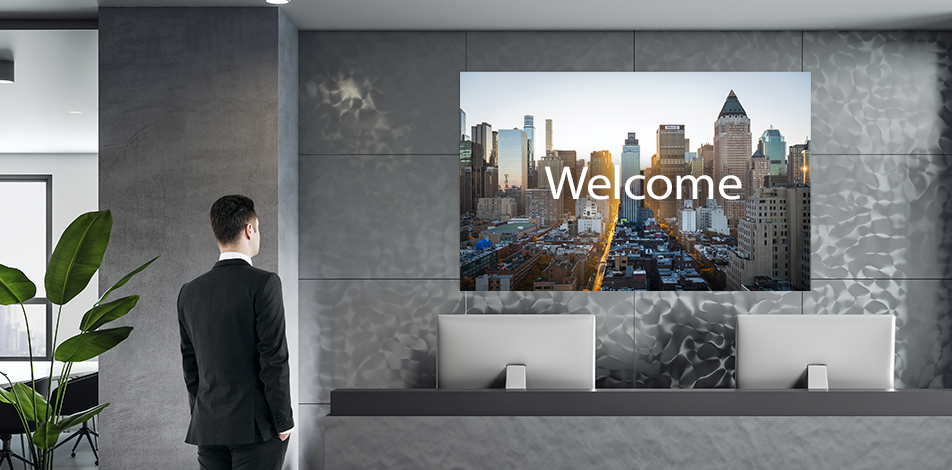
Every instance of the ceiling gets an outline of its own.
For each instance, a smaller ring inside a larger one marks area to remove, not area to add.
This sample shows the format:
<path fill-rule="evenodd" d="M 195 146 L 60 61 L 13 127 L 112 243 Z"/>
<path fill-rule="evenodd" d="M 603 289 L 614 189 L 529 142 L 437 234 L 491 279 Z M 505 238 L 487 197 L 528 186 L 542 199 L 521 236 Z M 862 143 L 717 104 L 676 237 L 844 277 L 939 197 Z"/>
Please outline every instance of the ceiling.
<path fill-rule="evenodd" d="M 98 31 L 16 31 L 0 30 L 0 59 L 14 60 L 16 80 L 14 84 L 0 84 L 0 153 L 98 153 Z"/>
<path fill-rule="evenodd" d="M 289 4 L 281 7 L 300 30 L 641 30 L 761 30 L 952 29 L 952 4 L 947 0 L 908 0 L 901 2 L 886 0 L 687 0 L 683 1 L 575 0 L 524 1 L 512 0 L 290 0 Z M 96 18 L 98 6 L 267 6 L 264 0 L 1 0 L 0 19 L 29 18 Z"/>
<path fill-rule="evenodd" d="M 550 0 L 546 2 L 503 0 L 293 0 L 282 8 L 300 30 L 759 30 L 952 29 L 952 4 L 947 0 L 907 0 L 901 3 L 881 0 L 800 0 L 689 0 L 678 2 L 615 0 Z M 30 31 L 2 29 L 4 19 L 96 19 L 99 6 L 267 6 L 264 0 L 0 0 L 0 59 L 13 59 L 16 64 L 16 84 L 0 86 L 0 153 L 98 153 L 98 31 Z"/>

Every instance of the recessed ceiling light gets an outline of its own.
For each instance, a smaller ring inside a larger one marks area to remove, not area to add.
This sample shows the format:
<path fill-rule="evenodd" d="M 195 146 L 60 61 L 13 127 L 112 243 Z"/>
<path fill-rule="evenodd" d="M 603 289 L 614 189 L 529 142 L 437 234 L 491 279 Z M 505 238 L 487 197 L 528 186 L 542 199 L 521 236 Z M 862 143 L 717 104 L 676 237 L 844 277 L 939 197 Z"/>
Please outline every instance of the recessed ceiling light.
<path fill-rule="evenodd" d="M 68 111 L 69 114 L 82 114 L 82 112 L 80 111 Z"/>
<path fill-rule="evenodd" d="M 267 3 L 275 5 L 283 5 L 289 3 L 289 0 L 266 0 Z"/>

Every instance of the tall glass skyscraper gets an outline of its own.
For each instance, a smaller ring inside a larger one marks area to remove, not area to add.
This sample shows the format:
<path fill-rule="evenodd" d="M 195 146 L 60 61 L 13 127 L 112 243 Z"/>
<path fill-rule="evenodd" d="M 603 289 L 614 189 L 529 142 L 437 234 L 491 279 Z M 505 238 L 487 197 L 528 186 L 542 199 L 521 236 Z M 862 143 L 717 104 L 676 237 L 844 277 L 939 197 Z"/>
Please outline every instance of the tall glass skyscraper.
<path fill-rule="evenodd" d="M 520 129 L 498 130 L 498 155 L 499 171 L 498 175 L 500 187 L 504 191 L 518 192 L 517 203 L 519 215 L 525 214 L 525 192 L 528 188 L 528 135 Z"/>
<path fill-rule="evenodd" d="M 628 136 L 624 143 L 621 155 L 622 179 L 617 184 L 623 185 L 632 177 L 640 174 L 640 145 L 635 133 L 628 133 Z M 632 223 L 640 223 L 639 216 L 642 201 L 629 198 L 626 193 L 624 187 L 621 188 L 621 198 L 618 219 L 626 219 Z M 632 183 L 632 192 L 637 194 L 637 189 L 638 181 Z"/>
<path fill-rule="evenodd" d="M 529 168 L 536 168 L 534 153 L 534 116 L 530 115 L 524 115 L 524 130 L 527 135 L 528 157 L 528 164 Z"/>
<path fill-rule="evenodd" d="M 782 136 L 779 130 L 775 129 L 771 126 L 767 131 L 766 129 L 758 141 L 758 149 L 770 163 L 770 175 L 785 175 L 787 171 L 785 159 L 787 149 L 784 136 Z"/>
<path fill-rule="evenodd" d="M 460 141 L 464 140 L 463 136 L 465 135 L 466 127 L 466 114 L 464 110 L 460 109 L 460 124 L 459 133 Z"/>

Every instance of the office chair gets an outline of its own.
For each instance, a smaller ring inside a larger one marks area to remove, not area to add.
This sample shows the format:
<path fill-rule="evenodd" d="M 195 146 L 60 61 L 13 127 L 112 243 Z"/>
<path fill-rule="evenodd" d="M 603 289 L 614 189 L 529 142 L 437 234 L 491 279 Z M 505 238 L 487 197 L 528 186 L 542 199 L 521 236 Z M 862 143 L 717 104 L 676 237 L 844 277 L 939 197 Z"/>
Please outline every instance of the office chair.
<path fill-rule="evenodd" d="M 86 410 L 99 405 L 98 388 L 98 372 L 68 381 L 62 406 L 62 415 L 68 415 Z M 98 442 L 98 433 L 89 427 L 88 420 L 83 423 L 81 428 L 66 439 L 58 443 L 54 448 L 58 448 L 74 438 L 78 438 L 71 452 L 72 457 L 76 456 L 76 449 L 84 436 L 87 439 L 94 453 L 95 459 L 95 465 L 99 465 L 98 448 L 91 436 L 95 436 Z M 61 388 L 57 387 L 51 396 L 52 401 L 59 395 Z"/>
<path fill-rule="evenodd" d="M 0 448 L 0 468 L 4 462 L 8 463 L 10 470 L 14 470 L 13 459 L 17 459 L 31 466 L 35 465 L 26 458 L 15 453 L 11 448 L 12 434 L 21 434 L 21 448 L 25 448 L 22 441 L 23 434 L 27 432 L 24 428 L 17 412 L 13 405 L 4 403 L 0 403 L 0 440 L 2 440 L 2 448 Z"/>
<path fill-rule="evenodd" d="M 32 467 L 35 467 L 34 463 L 26 458 L 15 453 L 11 448 L 12 434 L 20 434 L 21 442 L 21 449 L 27 449 L 23 439 L 23 435 L 34 430 L 35 430 L 35 423 L 28 423 L 30 428 L 28 431 L 24 429 L 22 422 L 14 406 L 10 404 L 0 403 L 0 441 L 2 441 L 2 448 L 0 448 L 0 468 L 5 461 L 8 463 L 10 470 L 14 470 L 13 463 L 14 458 L 19 460 Z M 49 389 L 49 378 L 38 378 L 35 382 L 36 391 L 40 394 L 44 396 Z M 4 387 L 5 390 L 9 391 L 9 387 Z"/>

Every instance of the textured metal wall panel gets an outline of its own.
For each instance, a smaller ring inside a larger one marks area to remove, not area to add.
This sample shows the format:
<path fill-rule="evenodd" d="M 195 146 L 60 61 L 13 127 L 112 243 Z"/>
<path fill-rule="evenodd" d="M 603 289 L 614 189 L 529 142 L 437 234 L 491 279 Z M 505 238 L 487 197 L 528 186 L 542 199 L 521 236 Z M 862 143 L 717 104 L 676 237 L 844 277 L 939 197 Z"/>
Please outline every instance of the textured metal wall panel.
<path fill-rule="evenodd" d="M 300 37 L 300 150 L 302 154 L 457 154 L 460 148 L 452 136 L 458 132 L 459 73 L 465 66 L 465 32 L 301 32 Z"/>
<path fill-rule="evenodd" d="M 300 305 L 301 403 L 330 403 L 330 390 L 342 387 L 433 388 L 436 384 L 436 315 L 443 313 L 463 313 L 464 302 L 458 281 L 366 280 L 314 281 L 302 280 L 300 284 Z"/>
<path fill-rule="evenodd" d="M 754 31 L 732 32 L 710 31 L 637 31 L 635 35 L 635 71 L 801 71 L 801 31 Z"/>
<path fill-rule="evenodd" d="M 467 292 L 467 314 L 502 313 L 537 314 L 591 314 L 596 316 L 596 388 L 630 388 L 634 386 L 634 292 L 557 292 Z"/>
<path fill-rule="evenodd" d="M 952 42 L 952 32 L 902 31 L 879 32 L 864 31 L 860 32 L 804 32 L 804 70 L 812 72 L 813 87 L 812 154 L 877 154 L 952 153 L 952 93 L 948 92 L 952 84 L 952 56 L 948 53 Z"/>
<path fill-rule="evenodd" d="M 564 32 L 511 32 L 467 32 L 467 71 L 633 71 L 633 32 L 568 31 Z"/>
<path fill-rule="evenodd" d="M 300 162 L 300 277 L 306 278 L 459 278 L 459 208 L 458 157 L 454 155 L 442 156 L 302 156 Z"/>
<path fill-rule="evenodd" d="M 300 464 L 301 470 L 324 470 L 325 466 L 325 418 L 330 412 L 330 405 L 301 404 L 300 409 L 300 416 L 296 418 L 296 431 L 290 438 L 300 440 L 302 450 Z"/>
<path fill-rule="evenodd" d="M 813 237 L 811 265 L 812 279 L 889 278 L 952 278 L 952 159 L 948 156 L 823 156 L 813 157 L 811 208 Z"/>
<path fill-rule="evenodd" d="M 952 388 L 952 281 L 946 280 L 814 280 L 813 291 L 805 295 L 804 310 L 805 314 L 891 314 L 897 317 L 895 379 L 895 388 Z"/>
<path fill-rule="evenodd" d="M 947 470 L 952 457 L 948 437 L 952 431 L 952 417 L 938 417 L 340 417 L 330 416 L 326 419 L 328 469 L 468 469 L 573 470 L 594 468 L 670 470 L 701 469 L 765 470 L 867 470 L 894 469 Z"/>
<path fill-rule="evenodd" d="M 635 335 L 635 387 L 643 388 L 734 388 L 736 316 L 742 314 L 801 314 L 802 292 L 639 292 L 636 298 Z"/>

